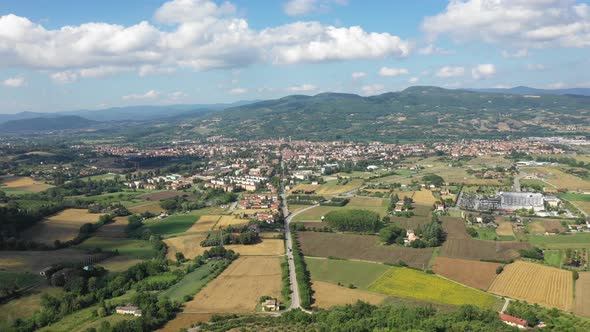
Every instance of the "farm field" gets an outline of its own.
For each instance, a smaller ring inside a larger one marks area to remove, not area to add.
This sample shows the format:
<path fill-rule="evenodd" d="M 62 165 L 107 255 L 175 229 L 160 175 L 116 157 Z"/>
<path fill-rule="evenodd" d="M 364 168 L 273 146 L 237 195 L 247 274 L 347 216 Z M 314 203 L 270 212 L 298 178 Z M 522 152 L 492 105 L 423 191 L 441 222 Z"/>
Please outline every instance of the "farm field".
<path fill-rule="evenodd" d="M 223 215 L 219 220 L 215 226 L 217 230 L 217 228 L 225 228 L 229 226 L 233 226 L 237 225 L 246 224 L 249 222 L 249 219 L 245 218 L 247 219 L 239 218 L 238 216 L 234 215 Z"/>
<path fill-rule="evenodd" d="M 79 234 L 79 230 L 81 226 L 87 223 L 93 223 L 97 222 L 101 214 L 91 214 L 85 209 L 67 209 L 57 214 L 49 217 L 29 228 L 23 232 L 23 238 L 37 242 L 53 245 L 55 240 L 59 240 L 63 242 L 74 239 Z"/>
<path fill-rule="evenodd" d="M 185 275 L 183 279 L 169 288 L 161 292 L 158 296 L 162 298 L 164 297 L 168 297 L 172 300 L 182 302 L 185 295 L 194 295 L 204 286 L 209 282 L 211 278 L 207 278 L 211 273 L 216 263 L 210 262 L 199 267 L 189 274 Z"/>
<path fill-rule="evenodd" d="M 219 220 L 222 217 L 219 215 L 201 215 L 197 220 L 197 222 L 192 225 L 186 232 L 188 233 L 197 232 L 205 232 L 211 230 Z"/>
<path fill-rule="evenodd" d="M 337 210 L 342 208 L 341 207 L 325 206 L 317 206 L 299 214 L 293 217 L 292 221 L 307 221 L 320 222 L 322 216 L 326 215 L 328 212 Z"/>
<path fill-rule="evenodd" d="M 155 234 L 164 235 L 168 235 L 182 233 L 186 231 L 191 228 L 197 219 L 197 217 L 190 215 L 175 215 L 162 219 L 152 219 L 144 222 L 145 226 L 149 229 Z"/>
<path fill-rule="evenodd" d="M 285 249 L 284 240 L 280 239 L 263 239 L 262 242 L 256 244 L 250 245 L 225 245 L 226 249 L 231 249 L 243 256 L 273 256 L 282 255 L 285 253 Z"/>
<path fill-rule="evenodd" d="M 590 317 L 590 272 L 579 272 L 579 278 L 576 282 L 575 289 L 575 294 L 574 313 L 581 316 Z"/>
<path fill-rule="evenodd" d="M 562 267 L 563 257 L 563 252 L 560 250 L 544 250 L 543 254 L 545 263 L 554 267 L 560 268 Z"/>
<path fill-rule="evenodd" d="M 100 248 L 104 251 L 118 251 L 120 255 L 126 256 L 139 259 L 148 259 L 155 256 L 156 252 L 152 244 L 144 240 L 115 238 L 97 237 L 93 237 L 88 239 L 75 247 L 86 250 Z"/>
<path fill-rule="evenodd" d="M 50 188 L 54 186 L 43 183 L 45 182 L 35 180 L 30 177 L 6 176 L 0 178 L 0 190 L 4 191 L 8 194 L 15 193 L 20 193 L 35 192 L 33 193 L 41 192 Z"/>
<path fill-rule="evenodd" d="M 500 221 L 498 227 L 496 228 L 496 232 L 498 236 L 510 236 L 514 237 L 514 233 L 511 222 L 504 221 Z"/>
<path fill-rule="evenodd" d="M 149 212 L 155 214 L 159 214 L 165 211 L 162 209 L 159 202 L 157 201 L 151 201 L 149 202 L 141 203 L 137 205 L 135 205 L 129 208 L 130 211 L 134 213 L 140 213 Z"/>
<path fill-rule="evenodd" d="M 2 271 L 0 269 L 0 285 L 15 285 L 17 289 L 22 289 L 44 283 L 44 278 L 39 275 L 40 274 L 27 272 L 23 273 Z"/>
<path fill-rule="evenodd" d="M 316 281 L 328 282 L 334 284 L 340 283 L 346 287 L 351 284 L 360 289 L 367 290 L 370 284 L 371 284 L 392 267 L 383 264 L 355 261 L 339 260 L 315 258 L 306 256 L 305 260 L 312 279 Z"/>
<path fill-rule="evenodd" d="M 212 313 L 206 313 L 202 314 L 196 313 L 189 313 L 179 312 L 174 319 L 166 323 L 164 327 L 155 332 L 177 332 L 183 328 L 187 328 L 194 324 L 201 322 L 208 322 L 214 314 Z"/>
<path fill-rule="evenodd" d="M 352 289 L 327 282 L 312 280 L 312 289 L 314 293 L 313 297 L 315 301 L 313 306 L 326 309 L 338 305 L 353 304 L 358 301 L 362 301 L 377 305 L 383 303 L 387 297 L 387 296 L 380 294 L 357 289 Z"/>
<path fill-rule="evenodd" d="M 127 238 L 126 232 L 126 228 L 128 224 L 128 217 L 115 217 L 112 223 L 109 223 L 102 226 L 95 232 L 95 236 L 103 237 L 118 238 Z"/>
<path fill-rule="evenodd" d="M 321 217 L 329 212 L 342 209 L 364 209 L 374 211 L 380 214 L 381 218 L 387 214 L 388 203 L 387 199 L 374 197 L 354 196 L 347 205 L 343 207 L 325 206 L 318 206 L 301 213 L 293 218 L 293 221 L 321 221 Z"/>
<path fill-rule="evenodd" d="M 553 307 L 570 312 L 573 308 L 573 295 L 574 288 L 572 272 L 542 265 L 521 261 L 516 262 L 505 266 L 504 271 L 498 275 L 490 287 L 489 292 L 508 297 L 542 305 L 548 307 Z"/>
<path fill-rule="evenodd" d="M 115 256 L 107 259 L 96 265 L 98 265 L 112 272 L 122 272 L 127 270 L 131 267 L 141 262 L 143 260 L 119 255 L 120 256 Z"/>
<path fill-rule="evenodd" d="M 306 256 L 325 257 L 333 257 L 362 260 L 372 262 L 392 263 L 394 264 L 399 263 L 400 260 L 415 268 L 421 269 L 428 265 L 433 252 L 433 248 L 417 249 L 399 246 L 381 246 L 376 236 L 368 235 L 345 234 L 313 232 L 299 232 L 298 235 L 302 251 Z"/>
<path fill-rule="evenodd" d="M 185 192 L 179 191 L 156 191 L 158 192 L 153 192 L 142 195 L 138 197 L 140 198 L 147 201 L 159 201 L 179 196 L 189 195 Z"/>
<path fill-rule="evenodd" d="M 425 205 L 433 205 L 436 201 L 435 197 L 432 195 L 432 191 L 428 190 L 419 190 L 421 191 L 416 191 L 412 197 L 415 203 Z"/>
<path fill-rule="evenodd" d="M 502 264 L 467 260 L 450 258 L 438 256 L 434 261 L 432 269 L 435 273 L 452 280 L 471 287 L 486 291 L 496 277 L 496 268 Z"/>
<path fill-rule="evenodd" d="M 202 254 L 207 248 L 200 246 L 201 241 L 206 240 L 206 234 L 201 233 L 199 234 L 194 234 L 182 236 L 172 237 L 163 240 L 168 248 L 166 257 L 172 261 L 176 261 L 175 256 L 177 252 L 182 252 L 187 259 L 191 259 L 197 256 Z"/>
<path fill-rule="evenodd" d="M 435 275 L 428 274 L 408 268 L 394 268 L 387 272 L 371 285 L 369 289 L 383 294 L 417 299 L 439 303 L 454 305 L 471 304 L 483 308 L 492 308 L 497 304 L 497 299 L 493 296 L 482 291 L 476 290 L 445 279 Z"/>
<path fill-rule="evenodd" d="M 415 214 L 411 218 L 391 216 L 390 220 L 405 229 L 414 229 L 418 227 L 423 226 L 431 222 L 431 218 L 432 208 L 429 204 L 429 206 L 417 204 L 413 204 L 412 212 Z"/>
<path fill-rule="evenodd" d="M 543 166 L 545 167 L 522 168 L 522 170 L 528 173 L 544 173 L 548 175 L 548 177 L 543 181 L 552 185 L 558 189 L 577 190 L 590 190 L 590 181 L 585 180 L 583 179 L 564 172 L 558 167 Z"/>
<path fill-rule="evenodd" d="M 315 191 L 315 194 L 322 195 L 335 195 L 344 193 L 360 188 L 362 185 L 362 179 L 351 179 L 345 185 L 341 185 L 337 184 L 337 180 L 330 180 L 325 183 L 320 185 L 302 184 L 296 185 L 291 191 L 291 192 L 299 190 L 306 191 Z"/>
<path fill-rule="evenodd" d="M 570 193 L 567 193 L 559 195 L 560 198 L 567 200 L 579 209 L 590 215 L 590 194 L 580 194 Z"/>
<path fill-rule="evenodd" d="M 0 270 L 20 272 L 24 272 L 28 271 L 34 273 L 38 273 L 44 268 L 53 264 L 71 262 L 75 263 L 87 260 L 87 259 L 93 256 L 79 250 L 69 248 L 52 251 L 0 251 Z"/>
<path fill-rule="evenodd" d="M 537 219 L 532 222 L 528 224 L 529 229 L 531 234 L 536 235 L 542 235 L 546 232 L 553 233 L 558 233 L 563 232 L 566 230 L 561 223 L 561 220 L 557 219 Z"/>
<path fill-rule="evenodd" d="M 579 248 L 590 248 L 590 233 L 577 233 L 575 234 L 559 235 L 549 236 L 537 235 L 533 235 L 528 237 L 528 241 L 533 245 L 540 248 L 545 249 L 556 249 Z"/>
<path fill-rule="evenodd" d="M 32 316 L 35 311 L 41 309 L 41 300 L 42 294 L 57 295 L 63 293 L 62 288 L 45 287 L 41 288 L 36 288 L 28 292 L 22 296 L 0 305 L 0 330 L 7 329 L 12 322 L 17 319 L 24 319 Z"/>
<path fill-rule="evenodd" d="M 261 296 L 267 295 L 280 298 L 281 292 L 281 274 L 279 257 L 239 257 L 216 278 L 197 294 L 192 301 L 187 302 L 184 309 L 184 313 L 244 313 L 255 312 L 257 303 Z"/>

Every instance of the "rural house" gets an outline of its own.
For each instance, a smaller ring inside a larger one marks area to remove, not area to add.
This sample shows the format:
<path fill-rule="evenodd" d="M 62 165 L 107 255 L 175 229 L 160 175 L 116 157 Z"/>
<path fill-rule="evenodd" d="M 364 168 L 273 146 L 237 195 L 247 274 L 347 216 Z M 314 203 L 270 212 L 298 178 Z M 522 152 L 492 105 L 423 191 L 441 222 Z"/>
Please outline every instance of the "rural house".
<path fill-rule="evenodd" d="M 278 311 L 280 310 L 279 301 L 276 299 L 267 299 L 269 300 L 265 300 L 262 304 L 262 310 L 265 311 Z"/>
<path fill-rule="evenodd" d="M 500 315 L 499 313 L 499 317 L 505 324 L 516 327 L 520 329 L 527 329 L 528 325 L 528 323 L 526 320 L 522 319 L 509 315 L 501 313 Z"/>
<path fill-rule="evenodd" d="M 142 310 L 135 306 L 129 304 L 125 306 L 117 306 L 116 309 L 116 313 L 119 314 L 132 315 L 138 317 L 142 316 Z"/>

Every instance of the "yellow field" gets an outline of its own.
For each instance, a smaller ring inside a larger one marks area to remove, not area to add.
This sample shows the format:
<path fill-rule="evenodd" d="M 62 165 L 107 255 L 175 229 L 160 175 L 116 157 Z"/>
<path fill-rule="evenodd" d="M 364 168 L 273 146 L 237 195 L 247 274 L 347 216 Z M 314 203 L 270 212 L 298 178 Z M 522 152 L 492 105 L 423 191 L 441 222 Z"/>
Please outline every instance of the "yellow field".
<path fill-rule="evenodd" d="M 67 209 L 38 223 L 32 227 L 23 232 L 23 237 L 33 241 L 53 245 L 55 240 L 66 241 L 74 239 L 79 234 L 79 230 L 81 226 L 87 223 L 93 223 L 97 222 L 101 214 L 91 214 L 85 209 Z"/>
<path fill-rule="evenodd" d="M 576 282 L 576 291 L 575 300 L 574 313 L 581 316 L 590 317 L 590 272 L 579 272 L 579 278 Z"/>
<path fill-rule="evenodd" d="M 502 221 L 503 222 L 499 222 L 499 226 L 496 229 L 496 233 L 500 236 L 514 236 L 512 225 L 510 222 Z"/>
<path fill-rule="evenodd" d="M 1 184 L 0 188 L 3 187 L 16 190 L 20 190 L 34 192 L 40 192 L 52 187 L 52 186 L 44 183 L 40 181 L 37 181 L 30 177 L 17 177 L 7 176 L 9 177 L 4 177 L 0 179 Z"/>
<path fill-rule="evenodd" d="M 188 313 L 184 313 L 180 312 L 182 313 L 177 314 L 175 318 L 171 321 L 167 322 L 165 326 L 159 330 L 156 330 L 156 332 L 177 332 L 183 328 L 189 328 L 193 324 L 201 322 L 208 322 L 213 315 L 213 313 L 197 314 L 199 313 L 192 314 Z"/>
<path fill-rule="evenodd" d="M 315 194 L 324 195 L 334 195 L 343 193 L 360 188 L 362 185 L 362 179 L 353 179 L 344 185 L 338 185 L 334 182 L 328 182 L 324 184 L 320 185 L 300 184 L 294 187 L 291 191 L 301 190 L 306 191 L 311 190 L 315 191 Z"/>
<path fill-rule="evenodd" d="M 315 300 L 314 306 L 321 308 L 329 308 L 338 305 L 353 304 L 360 300 L 366 302 L 377 305 L 382 303 L 388 296 L 356 289 L 351 289 L 325 282 L 313 280 L 312 283 L 312 288 L 314 292 L 313 296 Z"/>
<path fill-rule="evenodd" d="M 203 215 L 198 218 L 197 222 L 192 225 L 186 232 L 188 233 L 199 232 L 205 232 L 211 230 L 215 225 L 221 217 L 220 215 Z"/>
<path fill-rule="evenodd" d="M 384 199 L 382 198 L 372 197 L 354 196 L 347 205 L 354 205 L 355 207 L 370 208 L 381 208 L 384 204 Z"/>
<path fill-rule="evenodd" d="M 225 248 L 227 249 L 231 249 L 243 256 L 272 256 L 283 255 L 285 251 L 284 240 L 278 239 L 263 239 L 262 242 L 252 245 L 226 245 Z"/>
<path fill-rule="evenodd" d="M 165 211 L 161 208 L 160 203 L 159 201 L 150 201 L 152 202 L 148 202 L 129 208 L 130 211 L 136 213 L 140 213 L 149 212 L 155 214 L 159 214 Z"/>
<path fill-rule="evenodd" d="M 193 300 L 187 303 L 184 309 L 184 313 L 248 313 L 255 312 L 260 297 L 265 295 L 280 298 L 281 294 L 281 274 L 279 257 L 240 257 L 235 261 L 195 296 Z"/>
<path fill-rule="evenodd" d="M 176 261 L 175 254 L 178 252 L 182 252 L 186 258 L 191 259 L 197 256 L 202 254 L 207 248 L 199 246 L 202 240 L 206 239 L 206 235 L 207 234 L 203 233 L 174 237 L 163 240 L 168 248 L 166 257 L 171 260 Z"/>
<path fill-rule="evenodd" d="M 412 198 L 416 203 L 420 204 L 429 205 L 433 205 L 436 201 L 436 200 L 432 194 L 432 191 L 428 190 L 421 190 L 415 192 Z"/>
<path fill-rule="evenodd" d="M 537 304 L 548 307 L 553 307 L 570 312 L 573 308 L 573 295 L 574 286 L 572 272 L 546 266 L 520 261 L 505 266 L 504 271 L 498 275 L 490 287 L 488 291 L 500 295 Z"/>
<path fill-rule="evenodd" d="M 223 215 L 219 220 L 215 226 L 215 229 L 223 228 L 236 225 L 245 224 L 249 222 L 249 219 L 244 219 L 239 217 L 235 215 Z"/>
<path fill-rule="evenodd" d="M 531 168 L 523 168 L 524 171 L 528 173 L 544 173 L 548 175 L 548 178 L 544 179 L 544 181 L 560 189 L 575 190 L 590 190 L 590 181 L 585 180 L 581 178 L 568 174 L 559 169 L 559 167 L 535 167 Z"/>
<path fill-rule="evenodd" d="M 278 239 L 276 238 L 284 233 L 278 232 L 264 232 L 259 234 L 260 238 L 265 239 Z"/>

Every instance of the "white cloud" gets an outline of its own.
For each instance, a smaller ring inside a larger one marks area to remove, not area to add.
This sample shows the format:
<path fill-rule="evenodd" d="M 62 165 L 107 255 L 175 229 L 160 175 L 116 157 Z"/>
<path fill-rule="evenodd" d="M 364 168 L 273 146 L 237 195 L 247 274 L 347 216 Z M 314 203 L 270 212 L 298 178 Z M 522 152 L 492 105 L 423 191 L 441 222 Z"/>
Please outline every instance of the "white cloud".
<path fill-rule="evenodd" d="M 455 54 L 455 52 L 450 50 L 448 50 L 438 47 L 433 44 L 430 44 L 425 47 L 421 48 L 418 50 L 418 54 L 423 55 L 430 55 L 434 54 L 441 55 L 450 55 Z"/>
<path fill-rule="evenodd" d="M 417 83 L 419 81 L 419 77 L 410 77 L 412 78 L 408 79 L 408 83 L 413 84 Z"/>
<path fill-rule="evenodd" d="M 78 77 L 78 73 L 73 71 L 67 70 L 68 71 L 57 72 L 50 75 L 51 79 L 55 82 L 61 84 L 68 84 L 77 81 Z"/>
<path fill-rule="evenodd" d="M 318 88 L 314 85 L 310 84 L 301 84 L 303 85 L 296 86 L 292 86 L 287 88 L 288 91 L 293 92 L 310 92 L 315 90 Z"/>
<path fill-rule="evenodd" d="M 289 64 L 397 57 L 407 57 L 411 51 L 411 43 L 387 32 L 369 32 L 358 26 L 338 27 L 317 22 L 296 22 L 258 30 L 250 27 L 247 20 L 237 17 L 235 6 L 230 3 L 217 4 L 210 0 L 173 0 L 163 4 L 154 14 L 154 21 L 169 25 L 164 28 L 157 27 L 146 21 L 127 26 L 99 22 L 49 29 L 26 18 L 13 15 L 0 16 L 0 63 L 6 68 L 24 68 L 49 71 L 49 75 L 71 71 L 76 73 L 78 77 L 95 77 L 130 70 L 137 71 L 140 76 L 168 73 L 181 69 L 207 70 L 221 68 L 239 68 L 258 63 Z"/>
<path fill-rule="evenodd" d="M 580 48 L 590 46 L 590 6 L 584 3 L 580 3 L 575 0 L 451 0 L 444 11 L 435 16 L 425 17 L 422 26 L 423 30 L 433 39 L 440 35 L 447 34 L 460 41 L 475 40 L 481 40 L 485 42 L 507 44 L 514 46 L 531 48 L 562 47 L 575 47 Z"/>
<path fill-rule="evenodd" d="M 177 91 L 168 94 L 169 99 L 174 101 L 185 98 L 188 96 L 185 92 L 181 91 Z"/>
<path fill-rule="evenodd" d="M 526 65 L 526 69 L 532 71 L 541 71 L 546 69 L 546 66 L 542 64 L 534 63 L 530 63 Z"/>
<path fill-rule="evenodd" d="M 328 10 L 332 4 L 346 5 L 348 1 L 344 0 L 289 0 L 284 4 L 283 9 L 286 14 L 290 16 L 295 16 L 306 15 L 314 13 L 321 12 Z"/>
<path fill-rule="evenodd" d="M 364 72 L 353 72 L 351 75 L 352 78 L 356 80 L 357 79 L 363 78 L 367 76 L 368 75 Z"/>
<path fill-rule="evenodd" d="M 520 49 L 513 52 L 510 52 L 506 50 L 503 50 L 501 53 L 504 58 L 520 58 L 529 57 L 530 55 L 527 49 Z"/>
<path fill-rule="evenodd" d="M 1 83 L 6 87 L 12 88 L 16 88 L 23 87 L 26 83 L 26 82 L 25 78 L 21 77 L 13 77 L 5 80 Z"/>
<path fill-rule="evenodd" d="M 496 72 L 495 66 L 492 64 L 480 64 L 475 67 L 471 69 L 472 77 L 477 80 L 482 79 L 486 79 L 492 77 Z"/>
<path fill-rule="evenodd" d="M 248 92 L 248 90 L 244 88 L 234 88 L 230 90 L 227 92 L 230 94 L 243 94 Z"/>
<path fill-rule="evenodd" d="M 553 83 L 546 86 L 547 89 L 561 89 L 566 87 L 565 83 L 563 82 L 555 82 L 557 83 Z"/>
<path fill-rule="evenodd" d="M 445 66 L 441 68 L 436 72 L 435 76 L 443 78 L 455 77 L 462 76 L 464 75 L 465 71 L 464 67 L 456 66 Z"/>
<path fill-rule="evenodd" d="M 408 74 L 408 70 L 404 68 L 395 68 L 385 67 L 381 67 L 379 71 L 379 75 L 385 77 L 394 77 Z"/>
<path fill-rule="evenodd" d="M 159 98 L 160 94 L 158 91 L 154 90 L 150 90 L 143 94 L 134 94 L 126 95 L 121 98 L 124 100 L 134 100 L 151 99 L 155 99 Z"/>
<path fill-rule="evenodd" d="M 513 87 L 510 85 L 499 84 L 499 85 L 492 86 L 494 87 L 492 88 L 501 89 L 509 89 Z"/>
<path fill-rule="evenodd" d="M 376 95 L 379 94 L 383 93 L 385 88 L 383 85 L 379 84 L 372 84 L 370 85 L 366 85 L 361 87 L 362 94 L 366 96 Z"/>

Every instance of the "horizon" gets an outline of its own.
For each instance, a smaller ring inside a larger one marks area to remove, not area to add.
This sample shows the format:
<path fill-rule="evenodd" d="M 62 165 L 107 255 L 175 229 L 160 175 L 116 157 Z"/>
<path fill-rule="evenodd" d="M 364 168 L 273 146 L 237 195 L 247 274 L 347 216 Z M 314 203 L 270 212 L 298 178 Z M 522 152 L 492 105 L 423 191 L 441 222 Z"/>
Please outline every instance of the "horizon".
<path fill-rule="evenodd" d="M 324 92 L 352 93 L 365 96 L 400 90 L 415 85 L 470 89 L 528 86 L 544 89 L 589 88 L 586 50 L 590 45 L 588 38 L 590 19 L 588 1 L 496 2 L 469 0 L 413 4 L 376 1 L 368 5 L 357 0 L 284 0 L 270 4 L 262 1 L 161 0 L 117 2 L 110 0 L 98 3 L 80 3 L 67 0 L 54 1 L 49 9 L 15 0 L 6 0 L 0 7 L 0 58 L 3 64 L 0 75 L 0 114 L 12 114 L 25 111 L 46 113 L 150 105 L 231 103 L 237 100 L 268 100 L 295 94 L 313 95 Z M 555 13 L 551 18 L 542 14 L 548 11 Z"/>

